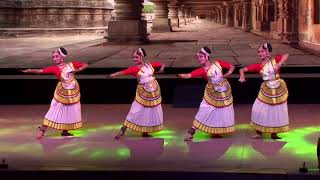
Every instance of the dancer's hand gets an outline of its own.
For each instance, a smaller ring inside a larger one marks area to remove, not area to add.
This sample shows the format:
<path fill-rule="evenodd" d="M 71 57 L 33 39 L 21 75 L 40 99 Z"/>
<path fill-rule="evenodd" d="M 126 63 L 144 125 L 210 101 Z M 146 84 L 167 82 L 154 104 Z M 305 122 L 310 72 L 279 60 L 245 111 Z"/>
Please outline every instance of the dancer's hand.
<path fill-rule="evenodd" d="M 19 70 L 20 72 L 27 73 L 31 73 L 31 69 L 28 69 L 24 70 Z"/>
<path fill-rule="evenodd" d="M 189 77 L 189 75 L 187 74 L 177 74 L 177 76 L 183 79 L 188 79 Z"/>
<path fill-rule="evenodd" d="M 279 72 L 281 65 L 282 64 L 278 63 L 274 65 L 274 68 L 275 72 Z"/>
<path fill-rule="evenodd" d="M 74 74 L 82 71 L 83 71 L 83 68 L 81 67 L 77 69 L 76 69 L 73 71 L 70 72 Z"/>
<path fill-rule="evenodd" d="M 164 67 L 161 67 L 157 73 L 164 73 Z"/>
<path fill-rule="evenodd" d="M 244 76 L 240 76 L 239 81 L 239 82 L 244 83 L 246 80 Z"/>
<path fill-rule="evenodd" d="M 221 77 L 226 78 L 230 76 L 230 74 L 228 73 L 225 74 Z"/>
<path fill-rule="evenodd" d="M 110 75 L 107 75 L 107 79 L 114 79 L 116 77 L 112 74 L 108 74 Z"/>

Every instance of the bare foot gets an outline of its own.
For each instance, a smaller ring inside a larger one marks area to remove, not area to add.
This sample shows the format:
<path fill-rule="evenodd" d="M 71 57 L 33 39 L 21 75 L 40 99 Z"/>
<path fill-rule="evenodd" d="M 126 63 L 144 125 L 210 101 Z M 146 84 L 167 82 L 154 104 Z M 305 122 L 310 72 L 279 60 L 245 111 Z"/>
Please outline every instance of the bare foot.
<path fill-rule="evenodd" d="M 44 132 L 42 131 L 38 131 L 36 137 L 37 139 L 41 139 L 44 135 Z"/>
<path fill-rule="evenodd" d="M 257 139 L 261 139 L 262 137 L 262 135 L 260 134 L 256 134 L 252 136 L 252 138 Z"/>
<path fill-rule="evenodd" d="M 272 139 L 283 139 L 276 134 L 276 133 L 272 133 L 271 136 Z"/>
<path fill-rule="evenodd" d="M 222 135 L 218 134 L 212 134 L 212 136 L 211 134 L 212 138 L 223 138 Z"/>
<path fill-rule="evenodd" d="M 63 136 L 72 136 L 74 135 L 70 133 L 66 130 L 65 130 L 60 134 Z"/>
<path fill-rule="evenodd" d="M 143 132 L 142 135 L 142 137 L 150 137 L 150 136 L 147 132 Z"/>
<path fill-rule="evenodd" d="M 115 136 L 115 140 L 119 140 L 121 137 L 122 135 L 123 137 L 123 133 L 121 131 Z"/>
<path fill-rule="evenodd" d="M 184 140 L 185 141 L 192 141 L 193 137 L 193 134 L 192 136 L 189 132 Z"/>

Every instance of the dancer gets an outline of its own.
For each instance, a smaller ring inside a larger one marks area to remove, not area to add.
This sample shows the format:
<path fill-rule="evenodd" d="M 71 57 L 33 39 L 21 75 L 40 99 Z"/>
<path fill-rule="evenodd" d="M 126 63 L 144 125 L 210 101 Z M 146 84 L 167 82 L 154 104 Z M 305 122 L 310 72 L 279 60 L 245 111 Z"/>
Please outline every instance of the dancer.
<path fill-rule="evenodd" d="M 133 61 L 135 65 L 124 70 L 109 75 L 109 78 L 114 78 L 121 75 L 132 75 L 137 78 L 138 82 L 135 99 L 132 104 L 131 108 L 119 132 L 115 137 L 116 140 L 123 136 L 127 128 L 141 133 L 145 137 L 149 135 L 148 133 L 151 133 L 159 131 L 163 129 L 163 113 L 161 105 L 161 96 L 160 87 L 154 76 L 154 68 L 159 68 L 158 72 L 163 72 L 165 65 L 159 62 L 145 62 L 143 58 L 146 57 L 146 52 L 142 47 L 137 50 L 133 52 Z"/>
<path fill-rule="evenodd" d="M 209 55 L 211 54 L 211 50 L 207 47 L 203 47 L 197 54 L 198 63 L 203 66 L 187 74 L 178 74 L 179 77 L 185 79 L 194 78 L 200 76 L 208 81 L 204 93 L 203 99 L 200 105 L 198 113 L 196 115 L 192 127 L 188 131 L 185 141 L 190 141 L 195 133 L 196 129 L 198 129 L 204 132 L 210 133 L 216 138 L 222 138 L 221 134 L 233 132 L 235 129 L 234 124 L 235 126 L 234 116 L 233 99 L 230 85 L 226 79 L 229 75 L 231 75 L 234 69 L 234 66 L 227 62 L 218 59 L 213 62 L 210 61 Z M 223 69 L 228 69 L 228 73 L 223 74 Z"/>
<path fill-rule="evenodd" d="M 255 138 L 261 138 L 263 133 L 271 133 L 271 139 L 281 139 L 276 133 L 284 132 L 289 130 L 289 121 L 287 101 L 288 96 L 288 92 L 285 81 L 281 78 L 279 72 L 280 68 L 288 59 L 289 54 L 279 55 L 274 58 L 271 56 L 272 48 L 271 44 L 267 43 L 259 47 L 258 51 L 258 55 L 260 59 L 260 62 L 256 64 L 252 64 L 241 69 L 240 70 L 240 77 L 239 81 L 242 83 L 246 81 L 244 73 L 247 72 L 253 72 L 260 73 L 264 81 L 261 85 L 260 90 L 258 96 L 255 101 L 252 108 L 251 120 L 250 124 L 256 131 L 256 135 L 252 136 Z"/>
<path fill-rule="evenodd" d="M 66 63 L 64 60 L 67 55 L 67 51 L 62 47 L 52 52 L 52 58 L 56 65 L 52 66 L 42 69 L 29 69 L 21 71 L 25 73 L 44 74 L 54 74 L 59 80 L 55 90 L 54 95 L 49 110 L 45 116 L 42 126 L 39 127 L 39 131 L 37 134 L 37 138 L 40 139 L 43 137 L 45 132 L 48 127 L 55 129 L 62 130 L 61 136 L 71 136 L 73 135 L 67 131 L 70 130 L 77 129 L 82 127 L 81 109 L 80 98 L 80 90 L 79 85 L 75 77 L 75 73 L 79 72 L 87 68 L 89 66 L 85 63 L 77 62 L 72 62 Z"/>

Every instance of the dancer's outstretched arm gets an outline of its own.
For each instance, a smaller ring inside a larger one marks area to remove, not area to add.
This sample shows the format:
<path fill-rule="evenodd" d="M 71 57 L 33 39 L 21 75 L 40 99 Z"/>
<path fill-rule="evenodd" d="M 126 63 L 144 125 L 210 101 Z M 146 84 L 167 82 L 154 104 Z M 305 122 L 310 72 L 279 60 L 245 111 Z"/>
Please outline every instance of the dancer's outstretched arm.
<path fill-rule="evenodd" d="M 37 74 L 43 74 L 43 72 L 44 74 L 43 69 L 27 69 L 26 70 L 22 70 L 20 71 L 24 73 Z"/>
<path fill-rule="evenodd" d="M 113 73 L 109 75 L 108 74 L 108 78 L 111 78 L 112 79 L 122 75 L 124 75 L 123 72 L 124 71 L 119 71 L 114 73 Z"/>
<path fill-rule="evenodd" d="M 288 60 L 289 54 L 285 54 L 281 56 L 281 60 L 274 66 L 276 67 L 274 67 L 277 72 L 278 72 L 282 65 Z"/>
<path fill-rule="evenodd" d="M 76 73 L 80 72 L 84 70 L 88 67 L 88 64 L 86 63 L 80 63 L 83 65 L 81 67 L 74 70 L 75 74 Z"/>
<path fill-rule="evenodd" d="M 190 79 L 192 77 L 191 73 L 186 73 L 188 74 L 177 74 L 177 76 L 183 79 Z"/>
<path fill-rule="evenodd" d="M 225 78 L 231 75 L 233 72 L 235 68 L 234 66 L 230 64 L 230 66 L 227 73 L 223 75 L 223 78 Z"/>

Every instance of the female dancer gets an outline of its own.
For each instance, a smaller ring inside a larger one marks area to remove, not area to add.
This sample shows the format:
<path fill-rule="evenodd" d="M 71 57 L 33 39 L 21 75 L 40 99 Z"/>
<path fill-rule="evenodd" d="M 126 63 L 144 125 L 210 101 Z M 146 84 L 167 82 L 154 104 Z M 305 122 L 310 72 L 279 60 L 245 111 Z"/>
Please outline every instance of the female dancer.
<path fill-rule="evenodd" d="M 159 131 L 163 129 L 163 114 L 161 104 L 161 99 L 162 101 L 159 84 L 153 76 L 155 69 L 153 68 L 160 68 L 158 72 L 163 72 L 165 65 L 159 62 L 146 62 L 142 59 L 146 56 L 146 52 L 142 47 L 137 50 L 133 52 L 133 61 L 135 65 L 124 70 L 109 75 L 110 78 L 114 78 L 121 75 L 132 75 L 137 77 L 138 82 L 135 99 L 127 116 L 125 121 L 122 126 L 119 132 L 115 137 L 116 140 L 123 136 L 127 128 L 131 129 L 138 132 L 142 132 L 143 136 L 148 136 L 148 133 L 151 133 Z"/>
<path fill-rule="evenodd" d="M 196 77 L 200 76 L 208 81 L 204 93 L 203 99 L 200 105 L 199 110 L 193 122 L 193 126 L 189 129 L 185 140 L 189 142 L 192 138 L 197 128 L 198 129 L 204 132 L 211 133 L 215 137 L 220 138 L 222 133 L 230 133 L 235 130 L 234 123 L 235 125 L 234 118 L 233 99 L 230 85 L 226 79 L 234 70 L 234 66 L 227 62 L 220 60 L 216 60 L 212 63 L 209 59 L 209 55 L 211 54 L 211 50 L 207 47 L 203 47 L 197 54 L 197 59 L 201 67 L 187 74 L 178 74 L 179 78 L 187 79 Z M 228 73 L 223 74 L 223 69 L 228 69 Z"/>
<path fill-rule="evenodd" d="M 259 63 L 250 65 L 240 69 L 240 77 L 239 81 L 243 83 L 245 80 L 244 72 L 253 72 L 260 73 L 264 81 L 261 85 L 260 90 L 258 96 L 255 101 L 252 108 L 251 120 L 250 124 L 256 131 L 256 135 L 252 136 L 255 138 L 261 138 L 263 133 L 271 133 L 271 139 L 281 139 L 276 133 L 284 132 L 289 130 L 289 122 L 288 109 L 287 104 L 288 92 L 285 81 L 280 77 L 279 72 L 280 67 L 288 60 L 289 54 L 279 55 L 274 58 L 271 56 L 272 48 L 271 44 L 267 43 L 259 47 L 258 51 L 258 55 L 260 59 Z"/>
<path fill-rule="evenodd" d="M 83 70 L 89 66 L 85 63 L 77 62 L 70 62 L 68 63 L 64 62 L 64 59 L 67 55 L 67 51 L 61 47 L 52 53 L 52 58 L 56 65 L 52 66 L 42 69 L 28 69 L 21 72 L 27 73 L 44 74 L 54 74 L 59 80 L 55 90 L 53 98 L 49 110 L 45 116 L 42 126 L 39 127 L 39 131 L 37 134 L 37 138 L 39 139 L 43 137 L 48 126 L 54 129 L 63 130 L 61 136 L 73 136 L 67 131 L 82 127 L 81 109 L 80 98 L 80 90 L 79 85 L 75 78 L 75 73 L 79 72 Z"/>

